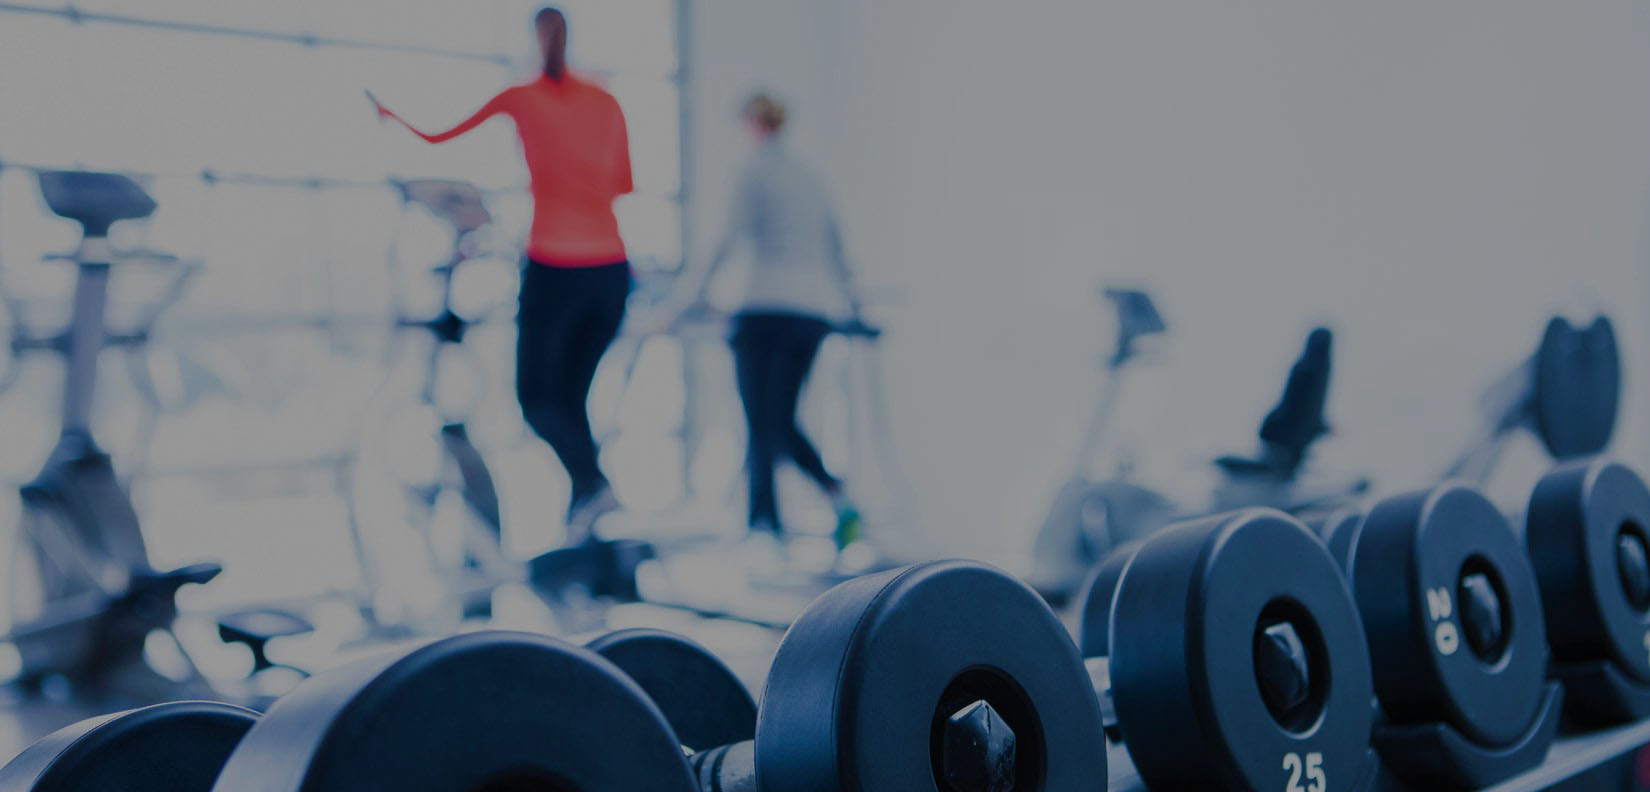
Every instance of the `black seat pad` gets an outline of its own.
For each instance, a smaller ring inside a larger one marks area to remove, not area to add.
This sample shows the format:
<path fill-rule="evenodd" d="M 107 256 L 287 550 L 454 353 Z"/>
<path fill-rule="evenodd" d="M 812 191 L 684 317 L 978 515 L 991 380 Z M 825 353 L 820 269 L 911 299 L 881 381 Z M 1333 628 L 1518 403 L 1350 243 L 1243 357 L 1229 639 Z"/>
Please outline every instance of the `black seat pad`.
<path fill-rule="evenodd" d="M 149 217 L 158 205 L 134 180 L 121 174 L 78 171 L 42 171 L 37 175 L 41 190 L 48 207 L 59 216 L 79 222 L 88 237 L 105 237 L 110 226 L 117 221 Z"/>
<path fill-rule="evenodd" d="M 1222 457 L 1214 461 L 1216 465 L 1233 476 L 1274 476 L 1285 479 L 1293 477 L 1303 460 L 1310 445 L 1328 432 L 1325 413 L 1332 363 L 1332 333 L 1326 328 L 1316 328 L 1309 335 L 1302 353 L 1292 366 L 1279 402 L 1264 418 L 1258 434 L 1266 453 L 1260 459 L 1231 456 Z"/>
<path fill-rule="evenodd" d="M 1611 321 L 1601 315 L 1585 328 L 1576 328 L 1560 316 L 1549 321 L 1534 362 L 1533 415 L 1536 431 L 1550 454 L 1559 459 L 1600 453 L 1609 443 L 1617 419 L 1621 382 L 1619 350 Z"/>

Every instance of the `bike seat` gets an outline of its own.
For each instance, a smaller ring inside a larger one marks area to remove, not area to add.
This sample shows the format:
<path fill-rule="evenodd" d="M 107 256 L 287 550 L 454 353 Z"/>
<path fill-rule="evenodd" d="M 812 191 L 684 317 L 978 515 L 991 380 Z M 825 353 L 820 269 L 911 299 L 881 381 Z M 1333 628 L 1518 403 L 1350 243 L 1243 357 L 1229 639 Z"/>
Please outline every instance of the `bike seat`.
<path fill-rule="evenodd" d="M 490 223 L 492 219 L 484 203 L 483 196 L 479 188 L 469 182 L 441 179 L 420 179 L 401 182 L 400 185 L 405 201 L 425 206 L 434 215 L 450 223 L 459 234 L 476 230 Z"/>
<path fill-rule="evenodd" d="M 1165 333 L 1166 324 L 1148 294 L 1143 291 L 1124 289 L 1104 288 L 1101 292 L 1102 296 L 1113 302 L 1118 320 L 1117 346 L 1109 364 L 1114 368 L 1120 367 L 1139 352 L 1136 343 L 1140 338 Z"/>
<path fill-rule="evenodd" d="M 44 199 L 51 211 L 60 216 L 80 223 L 87 238 L 106 237 L 113 223 L 123 220 L 146 218 L 156 210 L 157 204 L 134 180 L 122 174 L 77 171 L 40 171 L 37 176 Z"/>

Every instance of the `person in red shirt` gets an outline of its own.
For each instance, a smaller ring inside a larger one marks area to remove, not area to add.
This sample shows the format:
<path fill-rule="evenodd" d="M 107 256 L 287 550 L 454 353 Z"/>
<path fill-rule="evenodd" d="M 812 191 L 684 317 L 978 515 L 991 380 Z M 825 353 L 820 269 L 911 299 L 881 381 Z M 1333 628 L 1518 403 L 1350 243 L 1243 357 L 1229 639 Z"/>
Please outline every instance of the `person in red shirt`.
<path fill-rule="evenodd" d="M 439 143 L 458 137 L 498 114 L 510 117 L 517 128 L 530 178 L 534 209 L 524 266 L 518 314 L 517 395 L 527 424 L 555 450 L 571 478 L 572 490 L 567 522 L 570 543 L 589 538 L 596 520 L 619 505 L 598 463 L 598 450 L 589 423 L 586 403 L 597 365 L 619 331 L 631 285 L 630 267 L 613 208 L 614 199 L 633 190 L 626 124 L 618 102 L 600 86 L 569 71 L 566 64 L 567 22 L 561 11 L 545 7 L 534 18 L 545 66 L 535 81 L 508 88 L 451 130 L 432 134 L 418 130 L 373 99 L 380 117 L 393 119 L 428 142 Z"/>

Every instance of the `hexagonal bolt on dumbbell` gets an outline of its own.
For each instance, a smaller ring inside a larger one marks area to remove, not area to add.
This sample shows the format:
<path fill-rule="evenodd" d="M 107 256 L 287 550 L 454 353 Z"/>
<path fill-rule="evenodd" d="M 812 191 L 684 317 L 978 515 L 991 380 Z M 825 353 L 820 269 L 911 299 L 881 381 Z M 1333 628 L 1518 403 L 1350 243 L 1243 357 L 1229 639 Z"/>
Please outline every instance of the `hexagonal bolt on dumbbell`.
<path fill-rule="evenodd" d="M 1306 702 L 1309 697 L 1311 683 L 1309 662 L 1304 644 L 1294 626 L 1288 622 L 1280 622 L 1265 628 L 1257 638 L 1254 653 L 1256 679 L 1264 702 L 1276 718 L 1283 719 L 1291 712 Z"/>
<path fill-rule="evenodd" d="M 1478 656 L 1488 662 L 1497 661 L 1501 652 L 1503 633 L 1503 607 L 1500 595 L 1486 574 L 1474 573 L 1465 576 L 1461 582 L 1461 617 L 1467 643 Z"/>
<path fill-rule="evenodd" d="M 946 781 L 953 792 L 1012 792 L 1015 783 L 1016 739 L 1014 732 L 989 703 L 983 700 L 976 700 L 949 716 L 944 726 L 942 765 Z"/>
<path fill-rule="evenodd" d="M 1650 551 L 1647 551 L 1644 539 L 1635 533 L 1623 531 L 1617 541 L 1617 567 L 1622 587 L 1629 603 L 1639 611 L 1650 610 Z"/>

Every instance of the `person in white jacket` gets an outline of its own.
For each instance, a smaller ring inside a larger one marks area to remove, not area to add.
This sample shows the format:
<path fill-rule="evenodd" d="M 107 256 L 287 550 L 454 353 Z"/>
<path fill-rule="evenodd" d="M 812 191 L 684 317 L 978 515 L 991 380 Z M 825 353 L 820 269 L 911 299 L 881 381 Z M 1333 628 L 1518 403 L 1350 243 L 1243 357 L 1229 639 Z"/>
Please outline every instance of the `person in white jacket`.
<path fill-rule="evenodd" d="M 742 301 L 734 317 L 731 343 L 735 356 L 737 382 L 748 425 L 749 524 L 753 534 L 784 534 L 774 484 L 775 467 L 788 457 L 827 493 L 838 515 L 836 538 L 839 548 L 858 538 L 859 515 L 845 494 L 842 481 L 832 475 L 796 420 L 797 403 L 817 352 L 835 320 L 858 319 L 860 312 L 836 219 L 820 181 L 782 145 L 786 108 L 773 96 L 758 94 L 744 103 L 743 120 L 757 142 L 757 150 L 738 176 L 726 231 L 703 272 L 685 279 L 691 296 L 686 302 L 701 305 L 711 277 L 741 243 L 749 243 L 754 258 Z"/>

